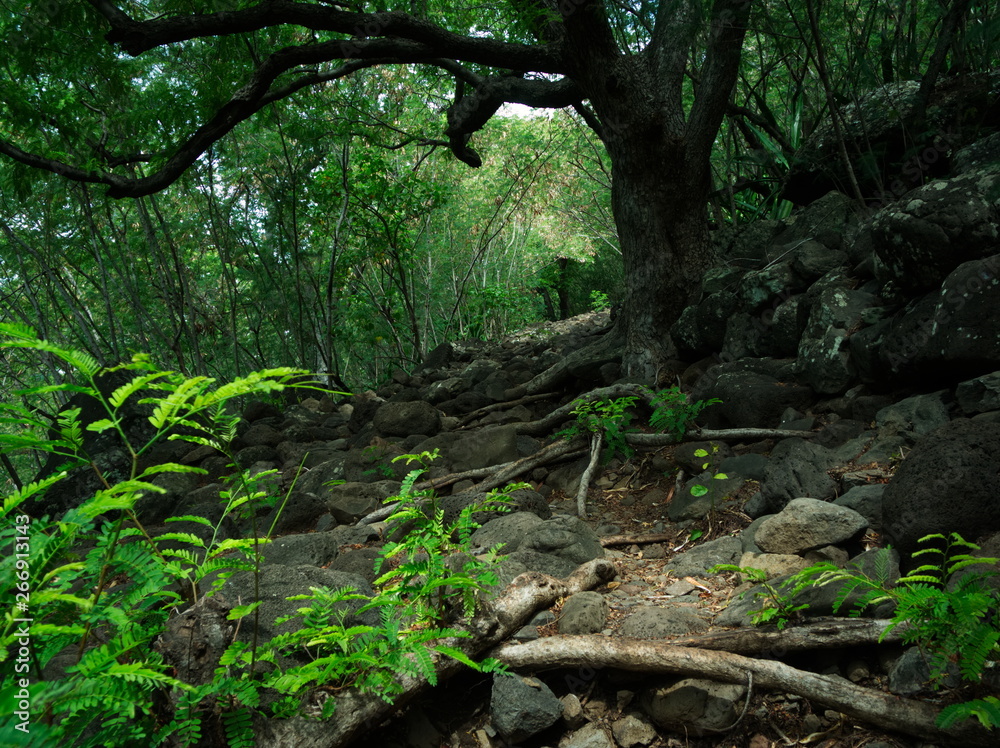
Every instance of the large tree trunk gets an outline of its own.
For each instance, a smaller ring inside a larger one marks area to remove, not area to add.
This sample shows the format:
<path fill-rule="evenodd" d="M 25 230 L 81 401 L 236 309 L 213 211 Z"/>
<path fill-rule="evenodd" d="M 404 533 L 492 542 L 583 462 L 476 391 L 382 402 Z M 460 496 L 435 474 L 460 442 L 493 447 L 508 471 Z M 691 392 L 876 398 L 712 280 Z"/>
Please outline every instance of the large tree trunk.
<path fill-rule="evenodd" d="M 624 261 L 626 297 L 617 330 L 625 336 L 624 371 L 630 378 L 653 383 L 674 353 L 668 329 L 697 293 L 702 275 L 711 262 L 706 206 L 711 181 L 710 154 L 736 79 L 751 2 L 747 0 L 715 0 L 707 16 L 698 0 L 675 0 L 659 4 L 650 43 L 641 54 L 623 54 L 597 4 L 584 1 L 579 9 L 564 17 L 565 30 L 573 42 L 567 53 L 571 76 L 586 93 L 594 112 L 588 119 L 605 144 L 612 163 L 612 202 Z M 698 71 L 694 89 L 686 91 L 690 48 L 705 40 L 705 55 L 694 64 Z"/>
<path fill-rule="evenodd" d="M 625 373 L 636 380 L 656 384 L 665 361 L 676 356 L 668 331 L 686 306 L 696 300 L 702 275 L 711 264 L 706 209 L 708 186 L 708 164 L 689 164 L 683 141 L 673 143 L 664 129 L 658 129 L 644 138 L 628 136 L 612 139 L 608 146 L 613 166 L 612 198 L 624 263 L 626 293 L 621 321 L 626 342 L 623 362 Z"/>

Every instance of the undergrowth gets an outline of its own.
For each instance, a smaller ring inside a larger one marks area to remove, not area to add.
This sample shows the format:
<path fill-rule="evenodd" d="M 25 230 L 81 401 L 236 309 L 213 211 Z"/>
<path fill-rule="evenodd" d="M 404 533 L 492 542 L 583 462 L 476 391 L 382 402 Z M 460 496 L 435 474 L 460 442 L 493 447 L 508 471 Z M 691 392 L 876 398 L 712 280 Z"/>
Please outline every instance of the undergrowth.
<path fill-rule="evenodd" d="M 168 531 L 157 533 L 144 525 L 137 507 L 142 501 L 167 492 L 154 481 L 163 473 L 205 473 L 202 469 L 173 462 L 143 467 L 155 445 L 173 439 L 210 447 L 227 456 L 239 419 L 230 406 L 236 398 L 270 396 L 292 386 L 305 388 L 302 369 L 266 369 L 226 383 L 159 369 L 144 354 L 108 371 L 88 355 L 42 340 L 27 326 L 0 324 L 0 345 L 54 364 L 37 369 L 65 371 L 63 382 L 37 385 L 12 394 L 18 400 L 0 404 L 0 449 L 6 467 L 32 453 L 54 458 L 59 467 L 49 476 L 24 484 L 12 481 L 0 512 L 0 589 L 3 593 L 0 627 L 0 745 L 52 746 L 194 745 L 211 734 L 223 735 L 229 746 L 253 746 L 252 715 L 257 710 L 278 717 L 296 714 L 312 694 L 352 685 L 391 701 L 406 673 L 434 679 L 433 658 L 447 655 L 479 669 L 496 669 L 495 663 L 475 664 L 459 647 L 462 632 L 441 625 L 443 605 L 461 599 L 461 611 L 468 614 L 477 594 L 494 581 L 490 559 L 433 576 L 445 566 L 444 556 L 468 542 L 472 509 L 462 515 L 459 528 L 442 526 L 440 515 L 426 516 L 420 542 L 432 535 L 442 540 L 419 564 L 415 556 L 384 576 L 375 594 L 319 588 L 290 598 L 304 603 L 290 618 L 298 627 L 267 642 L 258 641 L 259 597 L 231 608 L 229 618 L 254 634 L 229 644 L 208 683 L 185 683 L 156 646 L 170 618 L 218 592 L 232 574 L 250 571 L 257 591 L 263 554 L 287 499 L 268 490 L 270 474 L 252 475 L 239 468 L 221 495 L 222 510 L 214 521 L 192 514 L 167 518 Z M 95 473 L 100 488 L 58 516 L 40 514 L 47 495 L 81 470 Z M 87 451 L 87 433 L 114 435 L 124 451 L 126 469 L 102 467 L 102 460 Z M 225 538 L 220 527 L 232 517 L 251 524 L 251 538 Z M 100 416 L 87 422 L 71 398 L 84 396 L 99 404 Z M 138 439 L 125 423 L 136 411 L 144 414 L 147 435 Z M 103 375 L 123 372 L 127 381 L 108 393 L 101 389 Z M 412 502 L 415 474 L 410 474 L 399 499 Z M 392 554 L 415 552 L 417 540 L 389 547 Z M 270 527 L 258 528 L 256 517 L 276 506 Z M 279 695 L 273 706 L 263 707 L 263 693 Z M 332 714 L 336 701 L 327 698 L 321 713 Z M 457 541 L 443 542 L 456 529 Z M 52 422 L 41 414 L 57 411 Z"/>

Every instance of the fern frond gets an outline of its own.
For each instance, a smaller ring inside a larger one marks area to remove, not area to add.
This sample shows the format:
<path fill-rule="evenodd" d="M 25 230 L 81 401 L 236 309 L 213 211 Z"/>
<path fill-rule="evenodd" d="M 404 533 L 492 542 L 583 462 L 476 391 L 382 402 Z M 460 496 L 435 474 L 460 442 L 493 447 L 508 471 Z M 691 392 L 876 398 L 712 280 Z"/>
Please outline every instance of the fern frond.
<path fill-rule="evenodd" d="M 230 748 L 252 748 L 255 744 L 254 734 L 250 711 L 244 708 L 224 711 L 221 716 L 227 741 Z"/>
<path fill-rule="evenodd" d="M 138 376 L 125 384 L 117 388 L 108 398 L 108 402 L 113 409 L 117 411 L 129 397 L 143 389 L 148 389 L 151 384 L 157 380 L 171 376 L 174 372 L 162 371 L 153 371 L 153 372 Z"/>
<path fill-rule="evenodd" d="M 943 709 L 937 719 L 936 723 L 939 728 L 948 729 L 961 720 L 975 717 L 984 728 L 991 729 L 1000 728 L 1000 698 L 993 696 L 986 697 L 958 704 L 951 705 Z"/>

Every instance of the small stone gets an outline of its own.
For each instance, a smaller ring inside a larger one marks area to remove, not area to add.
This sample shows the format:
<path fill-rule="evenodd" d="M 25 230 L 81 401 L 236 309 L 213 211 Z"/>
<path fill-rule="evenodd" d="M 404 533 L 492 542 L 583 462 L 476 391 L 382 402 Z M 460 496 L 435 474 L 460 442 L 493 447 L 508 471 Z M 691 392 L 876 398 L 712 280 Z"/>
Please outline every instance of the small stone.
<path fill-rule="evenodd" d="M 697 589 L 693 584 L 684 580 L 679 580 L 664 589 L 665 594 L 673 596 L 681 596 L 686 595 Z"/>
<path fill-rule="evenodd" d="M 822 729 L 822 721 L 820 717 L 814 714 L 807 714 L 802 721 L 802 731 L 807 734 L 815 733 Z"/>
<path fill-rule="evenodd" d="M 648 559 L 661 559 L 666 557 L 666 550 L 662 544 L 655 544 L 647 546 L 643 554 L 643 558 Z"/>
<path fill-rule="evenodd" d="M 650 724 L 634 714 L 629 714 L 611 724 L 612 734 L 618 746 L 622 748 L 635 748 L 639 746 L 649 746 L 656 738 L 657 734 L 655 729 Z"/>
<path fill-rule="evenodd" d="M 849 662 L 846 669 L 847 678 L 852 682 L 856 683 L 870 676 L 870 671 L 867 663 L 859 659 L 854 659 Z"/>
<path fill-rule="evenodd" d="M 560 699 L 562 706 L 562 717 L 564 721 L 570 729 L 577 729 L 583 726 L 587 721 L 583 713 L 582 705 L 578 696 L 572 693 L 564 696 Z"/>
<path fill-rule="evenodd" d="M 630 690 L 621 690 L 616 693 L 616 706 L 619 713 L 623 712 L 631 703 L 635 696 L 635 692 Z"/>

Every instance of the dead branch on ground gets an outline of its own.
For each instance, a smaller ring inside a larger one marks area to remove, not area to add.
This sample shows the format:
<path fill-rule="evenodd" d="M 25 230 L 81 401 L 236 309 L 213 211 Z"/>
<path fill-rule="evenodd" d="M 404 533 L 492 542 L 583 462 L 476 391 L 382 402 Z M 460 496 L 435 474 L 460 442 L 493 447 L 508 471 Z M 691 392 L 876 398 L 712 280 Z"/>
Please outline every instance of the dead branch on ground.
<path fill-rule="evenodd" d="M 666 673 L 700 677 L 728 683 L 745 683 L 749 672 L 757 686 L 780 692 L 795 694 L 881 728 L 918 737 L 923 740 L 938 740 L 958 745 L 988 748 L 996 745 L 996 737 L 973 720 L 967 720 L 946 731 L 935 725 L 941 708 L 918 700 L 904 698 L 854 684 L 844 679 L 796 669 L 775 660 L 752 658 L 727 652 L 707 650 L 648 640 L 614 639 L 597 635 L 548 637 L 524 644 L 507 644 L 492 652 L 492 656 L 513 668 L 533 670 L 563 667 L 610 667 L 645 673 Z"/>

